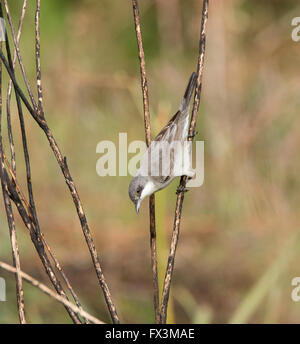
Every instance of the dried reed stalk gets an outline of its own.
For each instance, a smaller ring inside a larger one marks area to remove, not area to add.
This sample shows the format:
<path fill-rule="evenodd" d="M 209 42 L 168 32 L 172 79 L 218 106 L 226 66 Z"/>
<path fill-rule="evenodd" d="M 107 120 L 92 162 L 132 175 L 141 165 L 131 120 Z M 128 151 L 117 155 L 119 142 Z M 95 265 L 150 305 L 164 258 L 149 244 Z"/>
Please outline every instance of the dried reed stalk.
<path fill-rule="evenodd" d="M 9 193 L 6 185 L 4 181 L 4 170 L 5 168 L 2 153 L 0 155 L 0 176 L 4 203 L 7 219 L 9 230 L 11 244 L 12 248 L 13 264 L 15 268 L 16 288 L 18 311 L 20 323 L 26 324 L 25 312 L 24 301 L 24 295 L 22 279 L 20 273 L 20 260 L 15 222 L 12 208 L 11 201 L 9 197 Z M 0 63 L 0 153 L 2 152 L 3 145 L 2 138 L 2 63 Z M 2 49 L 2 42 L 0 42 L 0 49 Z"/>
<path fill-rule="evenodd" d="M 148 86 L 146 74 L 145 59 L 140 21 L 139 9 L 137 0 L 132 0 L 132 1 L 135 29 L 138 47 L 138 52 L 139 56 L 140 66 L 141 86 L 143 98 L 144 118 L 145 134 L 147 147 L 149 147 L 151 143 L 150 115 L 149 106 Z M 159 295 L 158 278 L 157 263 L 156 240 L 156 235 L 155 212 L 155 196 L 151 195 L 149 199 L 150 232 L 150 244 L 151 256 L 152 276 L 153 282 L 154 302 L 155 318 L 157 324 L 159 320 Z"/>
<path fill-rule="evenodd" d="M 167 267 L 164 281 L 161 304 L 160 315 L 160 324 L 166 324 L 169 296 L 172 277 L 174 269 L 176 249 L 177 247 L 179 237 L 181 216 L 187 177 L 183 176 L 180 181 L 177 194 L 177 199 L 176 203 L 173 230 Z M 189 140 L 193 140 L 195 133 L 196 121 L 199 108 L 201 91 L 205 49 L 206 37 L 206 30 L 208 15 L 208 8 L 209 0 L 203 0 L 200 35 L 198 60 L 197 65 L 197 81 L 192 112 L 189 130 Z"/>
<path fill-rule="evenodd" d="M 18 46 L 21 33 L 21 29 L 25 13 L 26 3 L 24 0 L 17 36 L 14 28 L 7 1 L 4 0 L 5 8 L 14 43 L 15 55 L 18 59 L 22 74 L 31 103 L 31 105 L 17 83 L 14 72 L 15 58 L 11 58 L 7 34 L 5 43 L 7 55 L 7 60 L 4 55 L 2 49 L 0 49 L 0 58 L 10 77 L 10 83 L 14 87 L 20 123 L 26 168 L 29 203 L 25 200 L 25 196 L 17 182 L 15 156 L 10 117 L 10 108 L 11 86 L 9 86 L 7 102 L 9 139 L 11 151 L 12 167 L 8 169 L 8 174 L 3 162 L 5 156 L 2 144 L 0 148 L 1 164 L 1 181 L 3 191 L 8 190 L 8 194 L 15 204 L 20 215 L 25 225 L 28 229 L 32 240 L 47 273 L 56 290 L 66 302 L 64 304 L 74 323 L 82 323 L 76 312 L 66 305 L 69 302 L 61 284 L 54 271 L 49 258 L 45 250 L 44 244 L 48 247 L 45 241 L 41 240 L 39 224 L 37 218 L 32 189 L 29 156 L 27 145 L 26 132 L 23 116 L 22 101 L 29 112 L 44 132 L 50 144 L 52 150 L 62 171 L 72 196 L 81 225 L 92 259 L 96 272 L 97 277 L 102 290 L 112 319 L 114 323 L 119 323 L 119 319 L 108 287 L 104 277 L 96 249 L 76 187 L 69 170 L 66 159 L 62 154 L 45 119 L 42 103 L 41 71 L 40 58 L 40 36 L 39 32 L 40 12 L 40 0 L 37 0 L 37 4 L 35 14 L 35 44 L 37 87 L 38 101 L 36 101 L 31 90 L 22 60 L 21 54 Z M 62 275 L 77 304 L 80 304 L 61 267 L 51 250 L 49 252 L 58 270 Z M 3 17 L 2 12 L 2 5 L 1 8 L 1 17 Z M 10 173 L 12 179 L 8 178 Z M 7 158 L 5 163 L 8 164 Z"/>

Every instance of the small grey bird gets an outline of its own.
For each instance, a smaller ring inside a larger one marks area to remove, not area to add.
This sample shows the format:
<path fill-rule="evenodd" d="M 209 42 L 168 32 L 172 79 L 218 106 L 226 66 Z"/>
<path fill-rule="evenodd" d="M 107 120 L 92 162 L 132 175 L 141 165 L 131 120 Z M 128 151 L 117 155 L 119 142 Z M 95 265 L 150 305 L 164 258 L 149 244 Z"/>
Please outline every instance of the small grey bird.
<path fill-rule="evenodd" d="M 139 169 L 129 185 L 129 196 L 135 206 L 137 213 L 139 212 L 141 201 L 148 196 L 164 188 L 175 178 L 179 176 L 185 175 L 192 179 L 195 173 L 192 169 L 191 154 L 191 145 L 187 142 L 189 125 L 189 107 L 191 98 L 196 84 L 197 74 L 193 72 L 189 80 L 188 84 L 177 113 L 173 116 L 164 128 L 160 132 L 152 142 L 150 146 L 144 154 L 141 160 Z"/>

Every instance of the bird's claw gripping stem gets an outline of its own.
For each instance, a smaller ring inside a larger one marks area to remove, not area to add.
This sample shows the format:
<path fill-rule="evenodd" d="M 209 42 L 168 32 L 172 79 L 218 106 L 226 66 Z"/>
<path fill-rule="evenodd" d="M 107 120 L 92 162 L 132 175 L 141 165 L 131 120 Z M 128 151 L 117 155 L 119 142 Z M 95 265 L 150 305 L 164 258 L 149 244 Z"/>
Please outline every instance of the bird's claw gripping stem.
<path fill-rule="evenodd" d="M 192 139 L 198 134 L 197 130 L 196 132 L 191 133 L 193 134 L 188 135 L 188 139 Z"/>
<path fill-rule="evenodd" d="M 188 192 L 189 191 L 185 186 L 181 185 L 179 185 L 176 192 L 177 195 L 182 192 Z"/>

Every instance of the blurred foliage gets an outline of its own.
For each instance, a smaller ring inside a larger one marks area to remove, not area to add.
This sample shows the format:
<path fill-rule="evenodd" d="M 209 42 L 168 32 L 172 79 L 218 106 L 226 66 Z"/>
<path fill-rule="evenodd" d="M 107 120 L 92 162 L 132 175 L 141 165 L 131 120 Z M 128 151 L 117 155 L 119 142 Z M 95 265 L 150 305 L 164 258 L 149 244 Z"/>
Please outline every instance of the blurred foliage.
<path fill-rule="evenodd" d="M 291 19 L 300 15 L 300 7 L 298 1 L 211 0 L 208 25 L 207 48 L 197 139 L 205 140 L 205 183 L 201 188 L 192 190 L 186 195 L 172 291 L 173 321 L 184 323 L 196 322 L 215 323 L 235 321 L 253 323 L 269 322 L 282 323 L 300 321 L 299 305 L 291 300 L 291 279 L 299 274 L 299 242 L 287 247 L 298 231 L 300 192 L 298 149 L 300 145 L 299 95 L 300 89 L 298 74 L 300 44 L 291 40 Z M 128 132 L 128 141 L 144 138 L 137 49 L 130 1 L 87 0 L 77 1 L 42 1 L 41 25 L 42 73 L 46 116 L 57 140 L 66 156 L 82 199 L 112 293 L 123 322 L 153 322 L 151 270 L 149 248 L 148 209 L 145 201 L 138 217 L 128 199 L 127 189 L 130 177 L 98 177 L 95 168 L 98 157 L 95 151 L 97 143 L 102 140 L 118 141 L 118 132 Z M 148 76 L 153 129 L 156 133 L 176 111 L 188 77 L 196 65 L 200 24 L 201 2 L 196 0 L 140 1 L 140 7 Z M 105 321 L 109 319 L 67 188 L 45 138 L 34 121 L 27 115 L 33 182 L 41 228 L 60 261 L 86 309 Z M 34 323 L 70 322 L 63 307 L 25 283 L 25 303 L 28 321 Z M 173 220 L 176 185 L 174 181 L 167 190 L 158 195 L 157 217 L 159 234 L 160 276 L 164 275 L 162 263 L 167 254 Z M 17 229 L 23 270 L 49 285 L 25 228 L 17 217 Z M 34 1 L 29 1 L 20 46 L 26 69 L 34 87 Z M 0 323 L 18 323 L 13 276 L 0 272 L 7 282 L 7 302 L 0 304 Z M 7 224 L 1 199 L 0 204 L 0 244 L 1 260 L 12 262 Z M 14 104 L 13 119 L 15 141 L 17 150 L 18 176 L 25 188 L 24 164 L 17 116 Z M 19 1 L 9 1 L 16 25 L 23 2 Z M 287 252 L 290 258 L 281 263 Z M 21 80 L 19 68 L 16 75 Z"/>

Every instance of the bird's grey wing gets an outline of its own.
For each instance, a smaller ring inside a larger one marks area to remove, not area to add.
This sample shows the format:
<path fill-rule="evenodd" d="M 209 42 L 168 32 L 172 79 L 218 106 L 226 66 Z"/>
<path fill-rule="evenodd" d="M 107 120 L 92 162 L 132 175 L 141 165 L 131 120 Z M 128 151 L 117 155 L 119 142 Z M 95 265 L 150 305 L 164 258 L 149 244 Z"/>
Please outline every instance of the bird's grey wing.
<path fill-rule="evenodd" d="M 162 141 L 166 141 L 170 143 L 172 141 L 179 138 L 180 131 L 182 122 L 183 122 L 185 118 L 184 114 L 180 111 L 177 111 L 176 113 L 163 128 L 155 138 L 153 142 L 157 141 L 158 142 Z"/>
<path fill-rule="evenodd" d="M 171 181 L 177 174 L 174 175 L 174 170 L 177 171 L 178 159 L 175 158 L 181 158 L 181 155 L 179 151 L 187 137 L 188 122 L 189 122 L 188 112 L 184 114 L 180 111 L 178 111 L 156 137 L 153 142 L 152 142 L 148 151 L 148 158 L 151 162 L 151 174 L 153 182 L 165 184 Z"/>
<path fill-rule="evenodd" d="M 194 71 L 191 75 L 188 83 L 178 111 L 176 113 L 169 121 L 167 124 L 156 137 L 154 141 L 159 141 L 166 140 L 170 142 L 173 140 L 181 141 L 186 140 L 188 131 L 188 127 L 189 107 L 190 103 L 197 80 L 197 75 Z M 176 130 L 173 132 L 173 126 L 176 126 Z M 170 135 L 170 132 L 175 135 L 174 136 Z"/>
<path fill-rule="evenodd" d="M 180 144 L 187 140 L 189 119 L 189 105 L 195 86 L 197 77 L 196 73 L 192 73 L 180 105 L 179 109 L 169 121 L 152 142 L 150 146 L 145 153 L 141 161 L 140 168 L 137 174 L 150 176 L 153 182 L 159 185 L 167 183 L 176 176 L 182 175 L 180 171 L 182 163 L 181 160 L 176 158 L 181 157 L 177 146 L 171 146 L 171 143 L 176 142 Z M 171 151 L 164 152 L 164 143 L 168 144 L 169 148 L 172 147 Z M 166 156 L 169 152 L 169 160 L 166 164 Z"/>
<path fill-rule="evenodd" d="M 146 151 L 141 159 L 140 168 L 137 173 L 138 175 L 151 176 L 154 183 L 166 183 L 170 177 L 170 166 L 172 170 L 172 167 L 170 164 L 161 164 L 164 159 L 164 155 L 166 146 L 164 145 L 169 145 L 175 138 L 178 134 L 178 126 L 181 122 L 181 113 L 178 111 L 156 137 L 151 143 L 150 147 Z"/>

